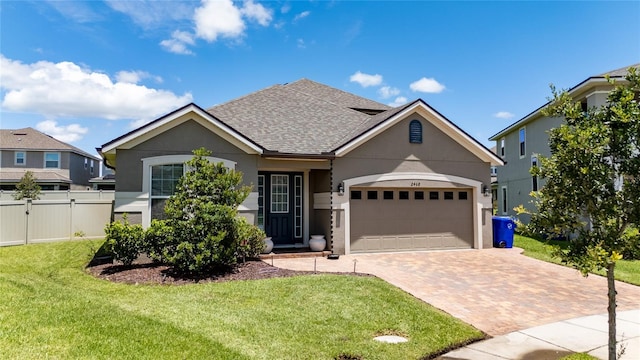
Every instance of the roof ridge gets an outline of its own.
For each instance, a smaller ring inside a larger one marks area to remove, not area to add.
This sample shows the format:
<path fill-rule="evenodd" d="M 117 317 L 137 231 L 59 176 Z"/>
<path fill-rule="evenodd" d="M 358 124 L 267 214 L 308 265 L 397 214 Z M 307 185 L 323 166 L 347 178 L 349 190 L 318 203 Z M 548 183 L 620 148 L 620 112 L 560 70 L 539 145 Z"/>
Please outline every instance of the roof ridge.
<path fill-rule="evenodd" d="M 347 94 L 347 95 L 360 98 L 364 100 L 373 102 L 382 105 L 387 108 L 391 108 L 387 105 L 374 100 L 339 89 L 331 86 L 314 81 L 307 78 L 302 78 L 291 83 L 287 83 L 282 86 L 286 87 L 287 85 L 299 83 L 303 81 L 306 81 L 322 87 L 328 88 L 333 91 L 337 91 L 341 93 Z M 294 89 L 290 89 L 292 90 L 312 97 L 321 100 L 325 102 L 337 106 L 341 105 L 316 96 L 307 92 L 302 91 Z M 357 111 L 356 108 L 350 107 L 346 107 L 351 110 Z M 390 109 L 385 109 L 386 111 Z"/>
<path fill-rule="evenodd" d="M 618 73 L 622 72 L 626 73 L 628 69 L 632 67 L 636 68 L 640 68 L 640 63 L 635 63 L 637 64 L 633 64 L 622 67 L 617 69 L 611 70 L 608 71 L 600 74 L 599 75 L 591 76 L 591 78 L 596 77 L 604 77 L 612 73 Z M 625 76 L 623 75 L 611 75 L 617 77 L 621 76 Z"/>

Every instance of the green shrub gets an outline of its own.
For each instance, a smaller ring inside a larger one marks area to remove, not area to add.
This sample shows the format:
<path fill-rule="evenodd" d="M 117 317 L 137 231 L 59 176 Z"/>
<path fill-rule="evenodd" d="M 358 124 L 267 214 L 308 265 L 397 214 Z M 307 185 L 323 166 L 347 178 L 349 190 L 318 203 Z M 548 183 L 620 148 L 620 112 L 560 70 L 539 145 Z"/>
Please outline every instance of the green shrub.
<path fill-rule="evenodd" d="M 629 227 L 622 236 L 622 240 L 624 244 L 622 255 L 625 260 L 640 260 L 640 230 L 635 227 Z"/>
<path fill-rule="evenodd" d="M 247 222 L 245 218 L 240 217 L 236 219 L 236 225 L 238 229 L 237 257 L 242 259 L 249 258 L 256 258 L 264 250 L 265 246 L 264 239 L 266 235 L 264 231 L 258 227 Z"/>
<path fill-rule="evenodd" d="M 144 231 L 141 225 L 137 224 L 129 224 L 125 213 L 122 220 L 112 222 L 105 227 L 107 250 L 113 254 L 115 260 L 120 261 L 126 265 L 130 265 L 140 254 L 145 249 L 144 238 Z"/>
<path fill-rule="evenodd" d="M 161 220 L 153 219 L 149 228 L 145 232 L 145 249 L 144 249 L 151 260 L 162 263 L 167 263 L 167 254 L 175 252 L 175 248 L 172 245 L 173 229 L 167 224 L 165 220 Z"/>
<path fill-rule="evenodd" d="M 238 207 L 248 196 L 250 187 L 240 186 L 243 174 L 226 168 L 223 163 L 212 164 L 206 157 L 212 154 L 203 148 L 194 151 L 194 157 L 186 163 L 188 171 L 178 182 L 174 195 L 170 197 L 165 206 L 166 223 L 171 229 L 171 236 L 165 238 L 162 259 L 179 272 L 190 274 L 202 274 L 212 270 L 231 266 L 237 262 L 236 254 L 238 237 L 238 232 L 236 220 Z"/>

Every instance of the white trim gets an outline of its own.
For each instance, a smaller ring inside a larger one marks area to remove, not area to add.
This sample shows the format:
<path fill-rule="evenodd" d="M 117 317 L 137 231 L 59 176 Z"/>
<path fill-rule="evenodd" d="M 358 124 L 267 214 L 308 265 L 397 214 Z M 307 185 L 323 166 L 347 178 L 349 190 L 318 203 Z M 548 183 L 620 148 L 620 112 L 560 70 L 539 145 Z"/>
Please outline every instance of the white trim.
<path fill-rule="evenodd" d="M 148 227 L 151 222 L 151 202 L 152 198 L 151 193 L 151 166 L 174 164 L 183 164 L 192 159 L 193 155 L 192 154 L 188 155 L 184 154 L 185 155 L 168 155 L 143 158 L 141 160 L 143 164 L 142 185 L 142 191 L 141 193 L 147 201 L 145 210 L 142 213 L 142 223 L 144 227 Z M 222 162 L 227 169 L 235 169 L 236 162 L 225 159 L 214 157 L 204 157 L 211 163 L 215 163 Z M 183 171 L 187 171 L 186 166 Z"/>
<path fill-rule="evenodd" d="M 46 169 L 61 169 L 61 154 L 60 152 L 52 151 L 47 151 L 43 153 L 43 168 Z M 58 163 L 57 167 L 47 167 L 47 160 L 46 158 L 47 154 L 57 154 L 58 159 L 57 163 Z"/>
<path fill-rule="evenodd" d="M 526 126 L 523 126 L 518 129 L 518 150 L 519 158 L 522 159 L 526 157 L 527 139 L 527 135 Z M 524 138 L 522 141 L 520 138 L 520 132 L 523 131 L 524 133 Z M 521 144 L 525 146 L 522 147 Z"/>
<path fill-rule="evenodd" d="M 302 192 L 303 196 L 303 244 L 308 245 L 308 241 L 310 236 L 310 232 L 309 228 L 310 220 L 309 182 L 309 170 L 305 170 L 303 173 L 303 182 L 302 186 L 303 186 Z"/>
<path fill-rule="evenodd" d="M 26 166 L 27 160 L 27 151 L 21 150 L 15 150 L 14 153 L 14 166 Z M 18 153 L 22 153 L 23 155 L 23 163 L 21 164 L 17 163 L 18 156 L 17 158 Z"/>
<path fill-rule="evenodd" d="M 508 203 L 508 188 L 506 185 L 502 185 L 504 186 L 501 186 L 501 191 L 500 196 L 501 202 L 500 204 L 502 208 L 502 215 L 508 215 L 508 209 L 507 211 Z"/>
<path fill-rule="evenodd" d="M 419 101 L 362 134 L 348 143 L 337 149 L 335 153 L 336 157 L 341 157 L 346 155 L 353 150 L 397 123 L 407 118 L 413 113 L 417 113 L 432 124 L 479 158 L 494 165 L 504 165 L 503 160 L 481 145 L 474 139 L 456 127 L 448 120 L 427 106 L 422 101 Z"/>
<path fill-rule="evenodd" d="M 484 206 L 483 200 L 491 198 L 481 197 L 482 187 L 482 182 L 475 180 L 447 174 L 427 173 L 398 172 L 392 173 L 369 175 L 344 180 L 344 194 L 350 194 L 350 187 L 373 182 L 400 180 L 417 180 L 436 181 L 451 182 L 466 185 L 472 188 L 472 194 L 471 198 L 476 204 L 473 208 L 474 249 L 482 249 L 483 245 L 482 226 L 482 209 Z M 350 254 L 350 203 L 347 196 L 342 196 L 345 200 L 335 206 L 335 209 L 343 209 L 345 212 L 344 240 L 345 254 Z"/>
<path fill-rule="evenodd" d="M 105 146 L 102 150 L 103 154 L 115 152 L 117 148 L 129 148 L 136 145 L 140 138 L 156 130 L 161 133 L 180 123 L 172 124 L 169 128 L 168 124 L 174 120 L 190 113 L 194 113 L 214 127 L 209 130 L 219 129 L 228 136 L 222 136 L 222 137 L 239 147 L 248 153 L 255 153 L 262 154 L 262 149 L 237 132 L 194 104 L 189 104 L 178 110 L 137 129 L 123 137 Z M 159 129 L 167 126 L 166 130 Z M 190 120 L 186 118 L 184 121 Z"/>

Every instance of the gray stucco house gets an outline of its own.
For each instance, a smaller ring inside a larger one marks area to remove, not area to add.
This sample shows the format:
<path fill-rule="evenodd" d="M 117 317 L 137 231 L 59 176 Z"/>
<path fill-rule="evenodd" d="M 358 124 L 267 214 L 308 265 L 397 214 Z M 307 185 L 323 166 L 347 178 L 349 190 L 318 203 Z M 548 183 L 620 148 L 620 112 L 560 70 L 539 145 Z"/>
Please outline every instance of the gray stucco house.
<path fill-rule="evenodd" d="M 321 234 L 327 238 L 327 248 L 337 254 L 438 249 L 492 247 L 491 223 L 490 166 L 503 164 L 501 159 L 420 99 L 399 107 L 394 108 L 306 79 L 291 83 L 272 86 L 206 110 L 194 104 L 187 105 L 105 144 L 99 150 L 107 165 L 116 168 L 115 214 L 129 213 L 129 219 L 148 226 L 152 218 L 161 216 L 163 204 L 170 195 L 175 183 L 185 170 L 183 163 L 192 157 L 192 149 L 204 147 L 214 152 L 211 159 L 243 173 L 245 183 L 253 186 L 253 191 L 240 209 L 242 215 L 265 230 L 277 247 L 307 247 L 310 235 Z"/>
<path fill-rule="evenodd" d="M 503 159 L 505 164 L 497 169 L 497 189 L 498 215 L 515 216 L 514 207 L 521 205 L 530 210 L 535 211 L 531 202 L 531 192 L 540 189 L 543 185 L 543 181 L 531 175 L 529 171 L 534 166 L 539 166 L 539 160 L 540 156 L 548 157 L 550 154 L 548 130 L 557 127 L 565 120 L 561 118 L 553 118 L 542 116 L 541 111 L 550 103 L 547 103 L 492 136 L 489 140 L 496 141 L 497 154 Z M 597 75 L 591 76 L 568 90 L 569 93 L 575 101 L 580 101 L 584 109 L 601 106 L 606 103 L 608 92 L 613 88 L 606 79 L 607 75 L 619 82 L 623 81 L 629 67 L 639 68 L 640 64 L 636 64 Z M 530 220 L 527 216 L 521 215 L 520 220 L 526 223 Z"/>
<path fill-rule="evenodd" d="M 90 179 L 99 175 L 100 159 L 64 142 L 58 140 L 35 129 L 29 127 L 21 129 L 0 129 L 0 189 L 5 190 L 13 190 L 26 171 L 32 171 L 37 182 L 43 190 L 85 190 L 91 186 Z"/>

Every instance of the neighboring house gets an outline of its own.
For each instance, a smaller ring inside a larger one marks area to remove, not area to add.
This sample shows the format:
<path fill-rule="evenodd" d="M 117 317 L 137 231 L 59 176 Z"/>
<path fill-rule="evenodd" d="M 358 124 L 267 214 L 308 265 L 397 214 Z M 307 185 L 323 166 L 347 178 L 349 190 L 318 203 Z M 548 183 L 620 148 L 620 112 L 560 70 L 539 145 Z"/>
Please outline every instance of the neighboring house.
<path fill-rule="evenodd" d="M 99 174 L 100 159 L 77 148 L 29 127 L 21 129 L 0 129 L 0 190 L 13 190 L 26 171 L 32 171 L 37 182 L 43 190 L 64 190 L 87 189 L 90 185 L 89 180 Z"/>
<path fill-rule="evenodd" d="M 369 252 L 492 247 L 491 221 L 490 166 L 503 164 L 501 159 L 420 99 L 399 107 L 394 108 L 309 80 L 303 79 L 295 82 L 271 87 L 205 110 L 194 104 L 187 105 L 103 145 L 99 150 L 107 165 L 116 169 L 115 216 L 127 213 L 129 220 L 148 226 L 152 218 L 162 217 L 164 204 L 185 169 L 184 162 L 192 158 L 192 149 L 204 147 L 212 151 L 211 161 L 222 162 L 228 167 L 242 172 L 245 183 L 254 186 L 250 195 L 240 208 L 241 214 L 266 231 L 277 247 L 307 247 L 310 234 L 326 235 L 329 249 L 338 254 Z"/>
<path fill-rule="evenodd" d="M 497 153 L 506 163 L 497 170 L 498 182 L 498 215 L 515 216 L 513 208 L 523 204 L 530 211 L 535 211 L 531 202 L 531 192 L 537 191 L 544 185 L 542 180 L 529 174 L 532 166 L 539 166 L 540 156 L 549 157 L 550 153 L 548 131 L 562 124 L 565 119 L 545 117 L 540 112 L 550 103 L 547 103 L 494 135 L 489 140 L 496 141 Z M 590 77 L 568 90 L 573 99 L 581 102 L 583 109 L 602 106 L 606 103 L 608 93 L 613 87 L 608 82 L 605 76 L 607 75 L 619 82 L 623 81 L 629 67 L 639 67 L 640 63 Z M 529 216 L 520 215 L 520 220 L 526 223 L 529 221 Z"/>

